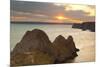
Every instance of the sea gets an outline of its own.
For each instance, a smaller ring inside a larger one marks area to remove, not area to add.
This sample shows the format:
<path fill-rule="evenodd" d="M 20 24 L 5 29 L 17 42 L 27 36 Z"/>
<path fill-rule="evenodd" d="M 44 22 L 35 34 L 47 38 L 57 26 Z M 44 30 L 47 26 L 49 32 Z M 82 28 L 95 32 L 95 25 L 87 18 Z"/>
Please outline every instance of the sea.
<path fill-rule="evenodd" d="M 29 24 L 25 23 L 27 24 L 23 23 L 25 24 L 15 23 L 11 23 L 10 28 L 11 26 L 10 31 L 10 50 L 12 51 L 16 44 L 21 41 L 22 38 L 27 31 L 30 31 L 34 29 L 40 29 L 46 32 L 46 33 L 51 41 L 52 43 L 58 35 L 62 35 L 63 36 L 67 39 L 69 35 L 72 35 L 73 38 L 75 43 L 76 47 L 80 49 L 80 52 L 79 50 L 78 55 L 72 62 L 78 63 L 81 62 L 94 62 L 95 60 L 95 32 L 90 32 L 89 30 L 83 31 L 80 29 L 78 29 L 72 28 L 72 24 L 67 24 L 69 25 L 65 24 Z"/>

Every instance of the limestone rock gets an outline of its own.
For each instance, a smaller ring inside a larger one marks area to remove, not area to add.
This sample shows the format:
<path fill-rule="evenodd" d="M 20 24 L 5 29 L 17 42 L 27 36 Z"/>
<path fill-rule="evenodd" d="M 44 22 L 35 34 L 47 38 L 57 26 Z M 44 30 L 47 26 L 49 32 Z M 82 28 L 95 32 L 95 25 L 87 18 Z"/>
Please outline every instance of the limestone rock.
<path fill-rule="evenodd" d="M 71 51 L 72 49 L 72 52 L 75 52 L 80 50 L 76 48 L 74 41 L 72 36 L 70 36 L 66 39 L 67 45 L 67 47 L 69 47 Z"/>
<path fill-rule="evenodd" d="M 38 50 L 35 50 L 32 52 L 18 53 L 17 53 L 12 56 L 11 57 L 11 66 L 19 66 L 32 65 L 37 65 L 42 64 L 40 65 L 45 64 L 50 64 L 54 63 L 54 58 L 50 55 L 48 53 L 44 53 Z"/>
<path fill-rule="evenodd" d="M 51 51 L 52 45 L 50 44 L 52 44 L 49 39 L 45 32 L 41 30 L 37 29 L 35 29 L 31 31 L 27 31 L 25 35 L 23 37 L 21 41 L 17 44 L 13 50 L 14 53 L 19 53 L 28 52 L 32 52 L 33 49 L 35 49 L 45 52 L 51 53 Z"/>
<path fill-rule="evenodd" d="M 57 62 L 61 62 L 65 60 L 67 57 L 71 56 L 69 49 L 66 47 L 66 40 L 63 36 L 59 35 L 58 38 L 57 36 L 53 43 L 54 49 L 54 54 L 56 58 Z"/>
<path fill-rule="evenodd" d="M 75 47 L 75 44 L 71 35 L 70 37 L 69 35 L 68 39 L 65 39 L 63 36 L 59 35 L 60 36 L 56 37 L 55 41 L 53 42 L 54 50 L 54 55 L 57 61 L 58 62 L 62 62 L 66 60 L 68 60 L 77 56 L 77 53 L 75 53 L 79 50 Z"/>
<path fill-rule="evenodd" d="M 49 39 L 45 32 L 41 30 L 37 29 L 35 29 L 31 31 L 27 31 L 25 35 L 24 35 L 22 39 L 15 47 L 11 53 L 11 58 L 12 56 L 11 63 L 13 65 L 17 65 L 15 64 L 19 65 L 23 65 L 34 64 L 41 64 L 54 63 L 54 59 L 52 55 L 52 51 L 53 53 L 52 48 L 52 44 Z M 35 62 L 32 63 L 29 59 L 31 59 L 29 58 L 34 59 Z M 34 57 L 29 57 L 31 56 L 36 56 Z M 30 54 L 27 54 L 28 53 Z"/>
<path fill-rule="evenodd" d="M 48 37 L 44 31 L 37 29 L 35 29 L 31 31 L 27 31 L 20 42 L 16 44 L 16 45 L 12 52 L 11 53 L 11 66 L 17 66 L 32 65 L 47 64 L 51 64 L 56 63 L 57 60 L 57 63 L 63 62 L 67 60 L 71 59 L 77 56 L 77 53 L 76 52 L 80 50 L 76 48 L 74 41 L 72 36 L 70 36 L 66 39 L 61 35 L 60 35 L 57 37 L 56 38 L 52 44 Z"/>

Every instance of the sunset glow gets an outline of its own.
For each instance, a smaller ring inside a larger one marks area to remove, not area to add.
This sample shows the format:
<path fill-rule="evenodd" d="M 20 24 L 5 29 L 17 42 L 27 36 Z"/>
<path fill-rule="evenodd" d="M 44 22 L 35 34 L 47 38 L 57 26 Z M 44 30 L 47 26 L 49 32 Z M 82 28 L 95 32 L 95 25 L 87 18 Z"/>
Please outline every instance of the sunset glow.
<path fill-rule="evenodd" d="M 81 23 L 82 21 L 78 19 L 74 19 L 69 17 L 61 16 L 56 16 L 55 18 L 59 21 L 66 21 L 64 22 L 68 21 L 73 22 Z"/>
<path fill-rule="evenodd" d="M 76 19 L 67 18 L 69 19 L 66 19 L 72 22 L 78 23 L 82 23 L 83 21 Z"/>
<path fill-rule="evenodd" d="M 95 9 L 92 8 L 87 5 L 81 5 L 73 4 L 75 5 L 72 4 L 70 5 L 65 6 L 65 10 L 67 11 L 74 10 L 74 11 L 79 10 L 87 13 L 88 16 L 95 16 Z"/>
<path fill-rule="evenodd" d="M 95 9 L 91 7 L 88 5 L 84 5 L 74 4 L 70 4 L 60 3 L 56 3 L 53 5 L 60 6 L 64 7 L 65 11 L 77 11 L 77 10 L 81 11 L 86 12 L 88 16 L 95 16 Z"/>
<path fill-rule="evenodd" d="M 57 23 L 57 22 L 60 23 L 79 23 L 89 21 L 95 21 L 95 5 L 85 5 L 77 4 L 57 3 L 49 3 L 35 2 L 29 3 L 31 2 L 22 1 L 24 2 L 16 1 L 12 1 L 11 6 L 12 6 L 11 9 L 11 21 L 26 21 L 37 22 L 41 22 L 54 23 L 52 22 Z M 61 1 L 66 1 L 64 0 L 58 0 Z M 26 7 L 23 7 L 24 6 Z"/>
<path fill-rule="evenodd" d="M 63 16 L 56 16 L 56 19 L 60 20 L 64 20 L 67 19 Z"/>

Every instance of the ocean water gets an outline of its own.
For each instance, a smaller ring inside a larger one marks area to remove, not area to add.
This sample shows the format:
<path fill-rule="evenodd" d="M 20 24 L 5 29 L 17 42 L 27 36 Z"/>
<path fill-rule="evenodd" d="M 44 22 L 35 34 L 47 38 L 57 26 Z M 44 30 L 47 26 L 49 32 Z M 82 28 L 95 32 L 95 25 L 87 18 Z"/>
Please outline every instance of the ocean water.
<path fill-rule="evenodd" d="M 87 30 L 85 31 L 80 30 L 82 29 L 76 29 L 72 28 L 72 25 L 61 25 L 53 24 L 55 25 L 51 24 L 19 24 L 11 23 L 11 27 L 10 38 L 10 50 L 12 51 L 15 46 L 18 42 L 20 42 L 21 39 L 26 32 L 26 31 L 30 30 L 30 31 L 34 29 L 40 29 L 46 32 L 46 33 L 51 41 L 53 42 L 55 38 L 59 35 L 61 35 L 65 37 L 66 38 L 70 35 L 72 35 L 75 43 L 76 47 L 80 49 L 80 51 L 78 53 L 78 57 L 77 57 L 71 62 L 90 62 L 95 61 L 95 32 L 91 32 Z"/>

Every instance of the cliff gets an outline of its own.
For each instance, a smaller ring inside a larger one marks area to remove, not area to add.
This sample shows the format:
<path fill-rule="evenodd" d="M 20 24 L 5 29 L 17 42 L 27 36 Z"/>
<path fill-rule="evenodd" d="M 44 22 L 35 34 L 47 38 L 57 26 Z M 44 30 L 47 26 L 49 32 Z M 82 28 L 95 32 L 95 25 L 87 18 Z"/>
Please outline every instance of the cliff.
<path fill-rule="evenodd" d="M 95 22 L 82 22 L 84 23 L 79 23 L 73 24 L 72 28 L 76 28 L 81 29 L 84 31 L 85 30 L 90 30 L 91 32 L 95 32 Z"/>

